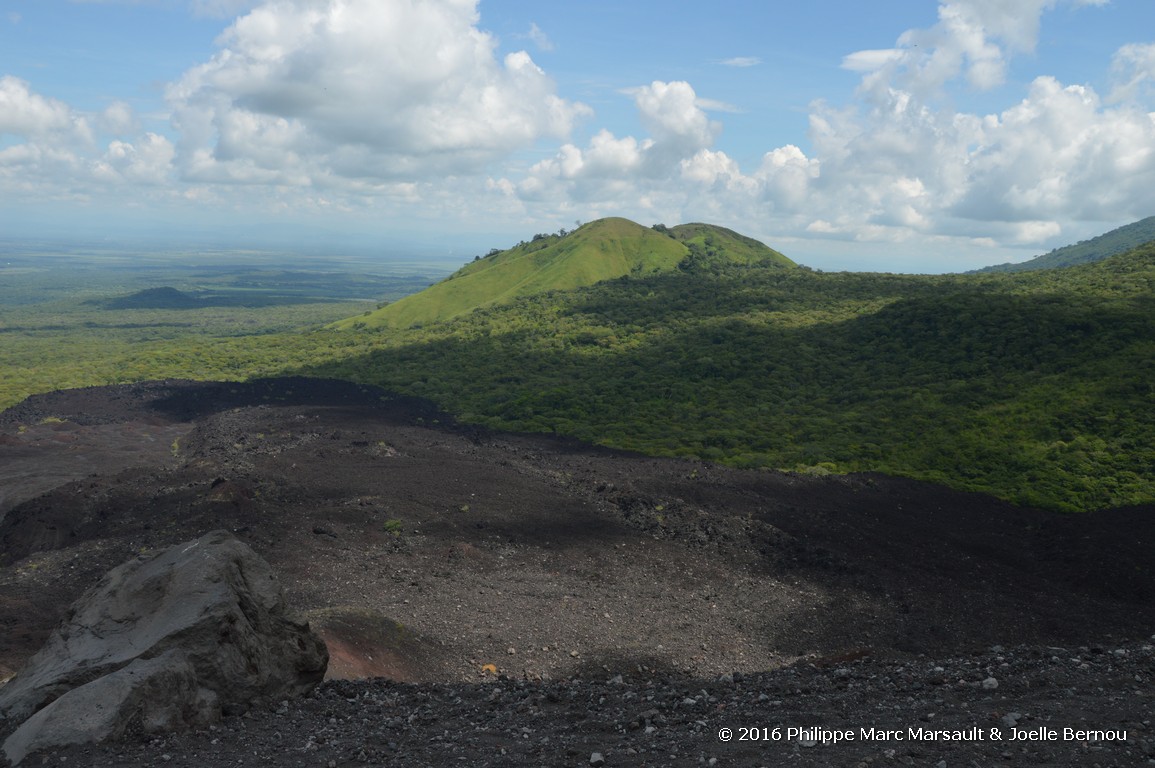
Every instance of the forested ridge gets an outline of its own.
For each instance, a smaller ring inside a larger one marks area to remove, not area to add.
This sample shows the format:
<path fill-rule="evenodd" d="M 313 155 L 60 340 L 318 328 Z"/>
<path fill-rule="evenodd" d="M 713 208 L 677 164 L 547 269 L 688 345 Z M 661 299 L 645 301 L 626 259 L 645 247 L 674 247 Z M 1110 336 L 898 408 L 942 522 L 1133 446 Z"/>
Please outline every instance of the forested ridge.
<path fill-rule="evenodd" d="M 331 329 L 342 306 L 104 311 L 41 310 L 30 325 L 14 309 L 0 325 L 0 404 L 9 405 L 32 393 L 60 388 L 160 378 L 233 379 L 288 374 L 335 376 L 429 398 L 464 421 L 502 429 L 552 432 L 654 455 L 696 457 L 739 466 L 814 472 L 875 471 L 926 479 L 1034 505 L 1076 511 L 1155 501 L 1155 243 L 1093 264 L 1023 273 L 931 276 L 821 272 L 713 259 L 704 250 L 671 271 L 531 295 L 444 321 L 406 329 Z"/>
<path fill-rule="evenodd" d="M 1104 262 L 1062 270 L 1008 275 L 910 276 L 736 267 L 605 282 L 579 291 L 547 293 L 443 323 L 380 338 L 381 349 L 306 368 L 309 373 L 356 379 L 431 398 L 467 420 L 503 429 L 556 432 L 657 455 L 694 456 L 741 466 L 781 468 L 812 472 L 879 471 L 933 480 L 956 487 L 990 492 L 1019 502 L 1075 511 L 1155 500 L 1155 245 Z"/>

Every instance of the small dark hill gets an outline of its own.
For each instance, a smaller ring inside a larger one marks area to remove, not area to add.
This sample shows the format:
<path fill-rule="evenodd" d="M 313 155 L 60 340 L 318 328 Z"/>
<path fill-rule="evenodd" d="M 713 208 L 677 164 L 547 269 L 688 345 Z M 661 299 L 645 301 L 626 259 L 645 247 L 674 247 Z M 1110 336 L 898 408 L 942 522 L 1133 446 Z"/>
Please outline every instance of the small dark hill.
<path fill-rule="evenodd" d="M 591 222 L 565 234 L 539 235 L 506 251 L 495 251 L 465 266 L 445 280 L 372 313 L 337 323 L 336 328 L 377 327 L 406 328 L 459 317 L 481 307 L 507 304 L 521 297 L 553 291 L 574 289 L 625 276 L 641 277 L 673 271 L 695 259 L 741 264 L 795 265 L 788 258 L 756 241 L 720 227 L 696 224 L 668 229 L 664 227 L 647 228 L 623 218 L 608 218 Z"/>
<path fill-rule="evenodd" d="M 109 309 L 189 309 L 201 307 L 203 303 L 196 298 L 177 289 L 166 286 L 162 287 L 145 289 L 132 294 L 108 301 L 103 305 Z"/>
<path fill-rule="evenodd" d="M 320 296 L 312 297 L 295 290 L 280 292 L 260 289 L 246 290 L 226 290 L 219 292 L 197 291 L 195 295 L 168 286 L 145 289 L 129 295 L 107 300 L 90 300 L 88 303 L 110 310 L 156 309 L 163 310 L 184 310 L 214 307 L 235 307 L 256 308 L 308 303 L 333 299 Z"/>
<path fill-rule="evenodd" d="M 975 273 L 1018 272 L 1067 267 L 1085 263 L 1097 262 L 1115 255 L 1123 253 L 1155 240 L 1155 215 L 1108 232 L 1089 240 L 1062 247 L 1024 262 L 995 265 L 976 270 Z"/>

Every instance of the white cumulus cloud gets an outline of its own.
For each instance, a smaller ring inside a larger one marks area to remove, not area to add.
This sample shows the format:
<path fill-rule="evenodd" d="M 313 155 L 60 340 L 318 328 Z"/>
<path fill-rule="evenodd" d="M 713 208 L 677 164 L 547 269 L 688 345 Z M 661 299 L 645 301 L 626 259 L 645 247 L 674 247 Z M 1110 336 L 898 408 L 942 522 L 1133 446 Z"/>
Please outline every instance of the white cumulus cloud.
<path fill-rule="evenodd" d="M 220 39 L 221 51 L 208 62 L 189 71 L 167 92 L 182 139 L 179 149 L 187 174 L 196 179 L 240 182 L 323 185 L 475 173 L 487 163 L 545 137 L 564 138 L 589 108 L 557 97 L 553 82 L 524 51 L 497 58 L 495 38 L 478 28 L 477 0 L 279 0 L 264 4 L 236 21 Z"/>
<path fill-rule="evenodd" d="M 555 156 L 534 165 L 517 187 L 526 200 L 557 201 L 567 197 L 587 203 L 597 203 L 601 209 L 610 210 L 625 196 L 637 200 L 639 196 L 657 193 L 660 187 L 681 173 L 682 163 L 712 144 L 720 127 L 700 107 L 694 90 L 688 83 L 655 81 L 649 85 L 630 89 L 626 92 L 633 97 L 643 123 L 652 134 L 642 140 L 632 137 L 618 138 L 605 129 L 596 133 L 584 150 L 572 144 L 563 145 Z"/>
<path fill-rule="evenodd" d="M 102 151 L 96 137 L 99 132 L 125 137 L 136 130 L 137 119 L 125 102 L 115 101 L 95 115 L 82 115 L 65 103 L 36 93 L 27 82 L 10 76 L 0 78 L 0 138 L 8 139 L 0 153 L 0 195 L 22 203 L 31 200 L 84 201 L 105 199 L 109 184 L 123 186 L 125 182 L 153 187 L 170 184 L 174 150 L 168 139 L 154 133 L 148 133 L 136 140 L 114 139 Z"/>
<path fill-rule="evenodd" d="M 147 133 L 135 143 L 116 140 L 110 143 L 103 157 L 97 164 L 95 172 L 107 181 L 118 182 L 124 181 L 152 185 L 166 184 L 170 181 L 175 150 L 168 138 L 152 133 Z"/>
<path fill-rule="evenodd" d="M 920 97 L 930 96 L 952 80 L 962 76 L 975 89 L 988 90 L 1004 83 L 1009 59 L 1016 54 L 1033 52 L 1036 46 L 1043 13 L 1059 4 L 1060 0 L 941 0 L 938 9 L 938 23 L 927 29 L 910 29 L 899 37 L 895 48 L 853 52 L 844 58 L 842 67 L 855 71 L 872 73 L 863 79 L 863 89 L 897 86 Z M 1076 0 L 1066 0 L 1072 4 L 1087 4 Z"/>
<path fill-rule="evenodd" d="M 116 135 L 125 135 L 137 130 L 137 119 L 130 105 L 122 101 L 115 101 L 108 106 L 98 117 L 97 121 L 100 128 L 106 132 Z"/>
<path fill-rule="evenodd" d="M 0 134 L 9 134 L 32 139 L 70 139 L 91 140 L 91 130 L 87 120 L 82 116 L 77 114 L 64 102 L 42 96 L 33 92 L 27 82 L 12 76 L 2 76 L 0 80 Z"/>
<path fill-rule="evenodd" d="M 864 73 L 858 103 L 842 108 L 816 103 L 811 116 L 811 138 L 821 175 L 811 187 L 807 205 L 825 211 L 812 231 L 888 237 L 897 241 L 912 234 L 947 235 L 978 231 L 1003 243 L 1032 243 L 1058 235 L 1065 221 L 1111 221 L 1148 215 L 1155 205 L 1155 118 L 1137 102 L 1148 82 L 1155 82 L 1155 45 L 1127 45 L 1114 56 L 1115 87 L 1108 106 L 1091 85 L 1067 85 L 1046 74 L 1035 79 L 1021 101 L 995 114 L 970 114 L 941 106 L 943 89 L 960 80 L 973 87 L 989 88 L 1002 83 L 1008 58 L 1036 47 L 1042 15 L 1060 0 L 942 0 L 937 24 L 931 29 L 906 31 L 895 49 L 861 51 L 844 58 L 843 67 Z"/>

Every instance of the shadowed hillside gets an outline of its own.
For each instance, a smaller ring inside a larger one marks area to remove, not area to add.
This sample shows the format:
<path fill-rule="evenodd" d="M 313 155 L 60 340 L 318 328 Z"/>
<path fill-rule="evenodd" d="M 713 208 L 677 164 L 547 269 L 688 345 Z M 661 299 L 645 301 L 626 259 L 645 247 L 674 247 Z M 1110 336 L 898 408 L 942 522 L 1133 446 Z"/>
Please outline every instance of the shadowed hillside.
<path fill-rule="evenodd" d="M 720 226 L 698 223 L 689 223 L 666 229 L 667 234 L 684 243 L 695 258 L 709 262 L 716 262 L 721 265 L 730 264 L 791 267 L 795 266 L 794 262 L 761 242 Z M 661 230 L 660 226 L 654 228 Z"/>
<path fill-rule="evenodd" d="M 1150 246 L 1094 264 L 1014 275 L 966 276 L 905 276 L 733 267 L 728 271 L 676 272 L 527 297 L 428 328 L 380 334 L 379 348 L 300 371 L 373 383 L 428 397 L 460 417 L 496 428 L 557 433 L 651 454 L 706 458 L 735 465 L 818 472 L 883 471 L 989 492 L 1021 503 L 1078 511 L 1155 499 L 1152 343 L 1155 336 L 1155 251 Z"/>

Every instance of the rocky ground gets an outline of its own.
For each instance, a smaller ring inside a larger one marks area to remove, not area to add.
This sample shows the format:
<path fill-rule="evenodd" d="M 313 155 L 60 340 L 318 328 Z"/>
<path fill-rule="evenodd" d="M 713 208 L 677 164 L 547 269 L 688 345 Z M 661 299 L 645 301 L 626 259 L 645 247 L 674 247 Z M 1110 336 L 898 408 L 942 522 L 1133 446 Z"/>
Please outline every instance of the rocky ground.
<path fill-rule="evenodd" d="M 161 383 L 65 392 L 32 399 L 0 415 L 0 677 L 10 675 L 40 644 L 71 601 L 102 572 L 133 555 L 227 527 L 273 564 L 293 602 L 323 633 L 332 654 L 331 674 L 334 678 L 305 700 L 261 706 L 203 733 L 150 737 L 42 758 L 84 765 L 780 765 L 1136 765 L 1155 759 L 1151 727 L 1155 577 L 1151 570 L 1155 509 L 1145 507 L 1063 517 L 916 482 L 878 476 L 812 478 L 632 456 L 545 437 L 491 434 L 457 425 L 427 404 L 345 384 L 296 379 L 240 384 Z"/>
<path fill-rule="evenodd" d="M 94 748 L 67 750 L 46 757 L 44 763 L 95 766 L 481 766 L 945 766 L 1039 765 L 1054 766 L 1129 766 L 1155 763 L 1150 676 L 1155 670 L 1152 644 L 1109 648 L 1016 647 L 957 657 L 884 661 L 865 658 L 828 666 L 804 662 L 771 672 L 726 675 L 714 680 L 626 674 L 547 682 L 502 678 L 485 683 L 398 683 L 383 679 L 327 682 L 307 697 L 226 720 L 209 730 L 155 738 L 139 737 Z"/>

